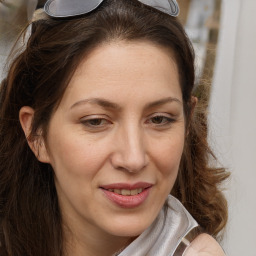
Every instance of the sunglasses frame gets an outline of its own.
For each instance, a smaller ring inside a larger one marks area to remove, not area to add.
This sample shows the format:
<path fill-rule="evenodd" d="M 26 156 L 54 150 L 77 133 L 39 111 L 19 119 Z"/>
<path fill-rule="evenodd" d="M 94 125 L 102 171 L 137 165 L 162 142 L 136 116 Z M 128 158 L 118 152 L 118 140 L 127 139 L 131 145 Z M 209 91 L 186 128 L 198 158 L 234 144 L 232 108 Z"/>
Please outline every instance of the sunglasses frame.
<path fill-rule="evenodd" d="M 140 2 L 145 5 L 149 6 L 167 14 L 171 16 L 176 17 L 178 16 L 180 11 L 179 6 L 176 0 L 137 0 Z M 44 10 L 50 17 L 55 18 L 70 18 L 87 14 L 93 11 L 99 7 L 103 2 L 105 0 L 100 0 L 92 7 L 89 10 L 78 12 L 74 14 L 60 14 L 56 15 L 55 13 L 51 11 L 51 4 L 57 1 L 55 0 L 47 0 L 47 1 L 44 6 Z M 160 4 L 162 2 L 167 2 L 171 6 L 168 9 L 163 6 L 159 6 L 159 2 Z M 90 0 L 95 3 L 96 1 L 94 0 Z M 83 1 L 89 1 L 87 0 L 80 0 Z"/>

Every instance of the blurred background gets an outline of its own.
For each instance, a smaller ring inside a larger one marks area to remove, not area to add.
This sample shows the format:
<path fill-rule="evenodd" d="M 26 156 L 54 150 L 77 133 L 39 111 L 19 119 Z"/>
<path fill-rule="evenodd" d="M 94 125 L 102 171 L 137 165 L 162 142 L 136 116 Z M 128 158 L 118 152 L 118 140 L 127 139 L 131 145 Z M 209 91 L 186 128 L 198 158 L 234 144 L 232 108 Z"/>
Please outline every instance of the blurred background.
<path fill-rule="evenodd" d="M 256 256 L 256 142 L 256 35 L 256 0 L 178 0 L 181 10 L 179 18 L 183 25 L 194 46 L 196 54 L 196 95 L 207 102 L 209 119 L 209 140 L 214 152 L 218 159 L 220 165 L 227 167 L 231 174 L 231 179 L 224 185 L 229 204 L 229 221 L 222 245 L 228 256 Z M 0 0 L 0 81 L 5 75 L 4 66 L 7 57 L 19 33 L 26 23 L 31 20 L 35 9 L 43 6 L 45 0 Z"/>
<path fill-rule="evenodd" d="M 227 196 L 229 205 L 229 222 L 223 242 L 223 246 L 228 256 L 256 256 L 256 168 L 256 0 L 180 0 L 181 12 L 180 18 L 185 27 L 187 32 L 193 43 L 196 51 L 197 81 L 197 94 L 201 95 L 208 100 L 209 140 L 214 152 L 218 158 L 220 164 L 228 168 L 231 173 L 231 178 L 224 188 Z M 209 97 L 205 96 L 205 91 L 210 93 Z"/>

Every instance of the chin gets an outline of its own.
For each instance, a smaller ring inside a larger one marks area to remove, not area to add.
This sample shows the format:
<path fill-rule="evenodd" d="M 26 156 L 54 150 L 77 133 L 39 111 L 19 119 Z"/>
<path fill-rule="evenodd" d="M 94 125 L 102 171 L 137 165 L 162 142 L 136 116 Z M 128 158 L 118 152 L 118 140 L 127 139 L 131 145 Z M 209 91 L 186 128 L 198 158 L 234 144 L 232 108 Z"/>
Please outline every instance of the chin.
<path fill-rule="evenodd" d="M 127 221 L 121 225 L 112 225 L 111 230 L 109 230 L 112 235 L 122 237 L 137 237 L 143 233 L 151 224 L 151 222 L 145 222 L 143 223 L 135 221 L 134 222 L 130 221 Z"/>

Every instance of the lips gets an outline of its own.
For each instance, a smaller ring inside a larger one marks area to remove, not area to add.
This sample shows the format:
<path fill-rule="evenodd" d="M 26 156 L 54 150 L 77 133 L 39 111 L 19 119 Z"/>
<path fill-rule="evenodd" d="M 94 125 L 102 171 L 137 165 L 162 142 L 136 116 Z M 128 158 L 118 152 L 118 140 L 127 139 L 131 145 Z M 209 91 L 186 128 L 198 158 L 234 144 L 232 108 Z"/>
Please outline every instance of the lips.
<path fill-rule="evenodd" d="M 141 182 L 132 185 L 130 184 L 119 183 L 106 185 L 100 187 L 102 190 L 104 194 L 111 202 L 120 207 L 125 208 L 134 208 L 139 206 L 142 205 L 147 198 L 153 185 L 149 183 Z"/>

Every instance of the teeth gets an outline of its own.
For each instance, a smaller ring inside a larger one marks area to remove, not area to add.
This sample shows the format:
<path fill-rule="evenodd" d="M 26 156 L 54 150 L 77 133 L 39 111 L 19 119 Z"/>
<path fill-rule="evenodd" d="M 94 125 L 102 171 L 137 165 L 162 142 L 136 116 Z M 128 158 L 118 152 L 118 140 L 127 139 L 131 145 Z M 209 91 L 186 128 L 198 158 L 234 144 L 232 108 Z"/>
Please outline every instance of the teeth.
<path fill-rule="evenodd" d="M 121 194 L 121 190 L 119 189 L 114 189 L 114 193 Z"/>
<path fill-rule="evenodd" d="M 144 190 L 141 188 L 139 189 L 138 190 L 138 194 L 142 192 Z"/>
<path fill-rule="evenodd" d="M 108 191 L 113 192 L 117 194 L 127 196 L 131 196 L 139 194 L 144 190 L 141 188 L 138 189 L 131 190 L 123 189 L 108 189 Z"/>
<path fill-rule="evenodd" d="M 131 195 L 131 190 L 122 189 L 121 192 L 122 195 L 127 196 Z"/>
<path fill-rule="evenodd" d="M 130 191 L 130 195 L 137 195 L 138 193 L 138 189 L 135 189 Z"/>

